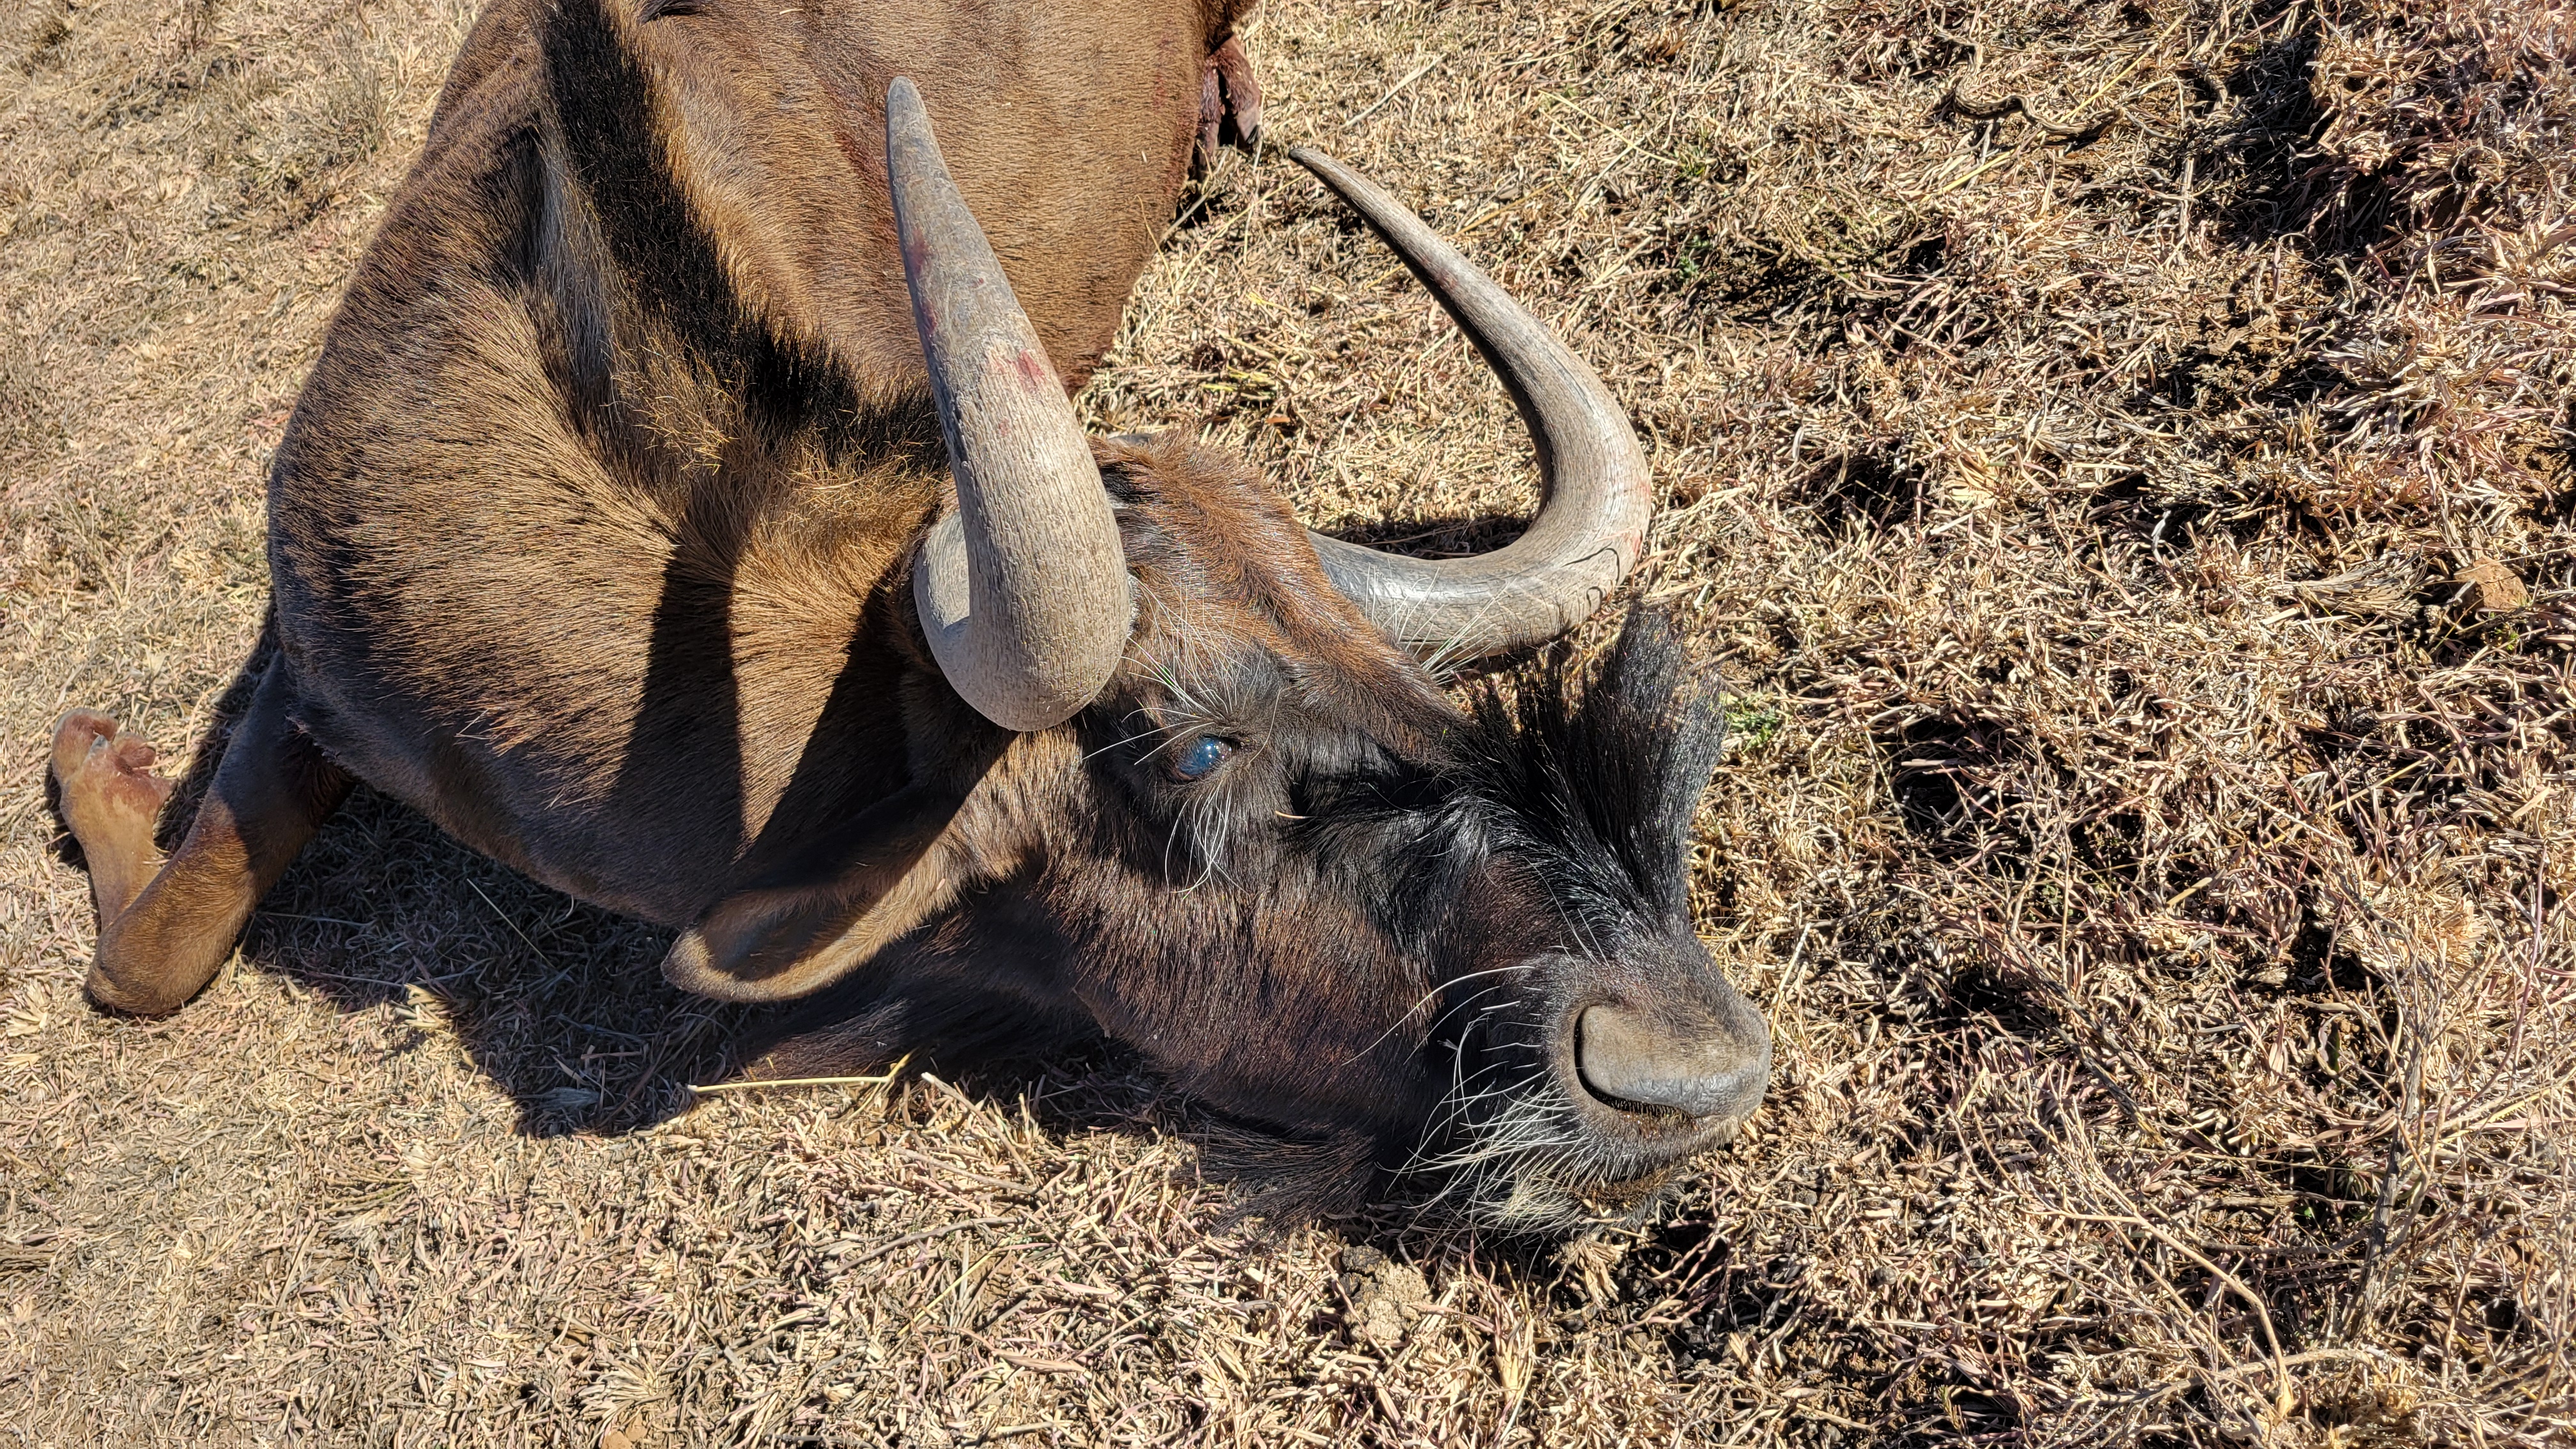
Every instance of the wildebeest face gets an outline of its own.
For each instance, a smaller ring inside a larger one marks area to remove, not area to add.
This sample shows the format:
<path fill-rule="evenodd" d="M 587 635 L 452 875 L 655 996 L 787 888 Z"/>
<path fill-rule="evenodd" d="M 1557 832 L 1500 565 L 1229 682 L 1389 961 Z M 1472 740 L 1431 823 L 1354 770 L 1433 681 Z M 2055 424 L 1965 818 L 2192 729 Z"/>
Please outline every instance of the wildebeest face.
<path fill-rule="evenodd" d="M 1690 1153 L 1728 1135 L 1758 1100 L 1768 1073 L 1768 1032 L 1711 963 L 1689 926 L 1684 851 L 1695 804 L 1715 763 L 1719 720 L 1659 619 L 1636 620 L 1587 681 L 1561 663 L 1532 667 L 1482 690 L 1464 712 L 1324 583 L 1293 517 L 1236 462 L 1168 440 L 1149 450 L 1102 447 L 1141 601 L 1130 661 L 1078 723 L 1084 753 L 1077 825 L 1051 846 L 1037 898 L 1063 935 L 1066 985 L 1105 1032 L 1145 1050 L 1185 1088 L 1232 1113 L 1303 1137 L 1364 1140 L 1375 1166 L 1415 1172 L 1499 1220 L 1538 1226 L 1618 1205 Z"/>

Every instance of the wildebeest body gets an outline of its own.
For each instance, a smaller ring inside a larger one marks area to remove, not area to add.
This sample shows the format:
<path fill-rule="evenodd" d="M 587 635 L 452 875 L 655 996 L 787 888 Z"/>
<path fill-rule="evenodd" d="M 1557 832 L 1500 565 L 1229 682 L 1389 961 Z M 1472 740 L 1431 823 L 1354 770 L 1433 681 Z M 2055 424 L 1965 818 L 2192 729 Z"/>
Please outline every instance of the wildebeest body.
<path fill-rule="evenodd" d="M 298 666 L 306 728 L 350 771 L 420 807 L 463 841 L 583 898 L 671 925 L 695 920 L 764 835 L 772 850 L 887 799 L 911 778 L 902 719 L 904 609 L 867 619 L 940 496 L 941 456 L 883 185 L 880 96 L 893 73 L 930 77 L 926 98 L 975 115 L 949 159 L 1042 339 L 1070 381 L 1096 365 L 1190 161 L 1202 60 L 1230 16 L 1191 5 L 996 8 L 1014 20 L 941 32 L 937 9 L 883 5 L 806 13 L 868 42 L 863 54 L 805 52 L 786 25 L 745 27 L 715 8 L 627 27 L 593 0 L 507 1 L 476 26 L 440 104 L 422 157 L 331 328 L 272 477 L 273 557 L 283 645 Z M 647 69 L 681 46 L 657 98 Z"/>

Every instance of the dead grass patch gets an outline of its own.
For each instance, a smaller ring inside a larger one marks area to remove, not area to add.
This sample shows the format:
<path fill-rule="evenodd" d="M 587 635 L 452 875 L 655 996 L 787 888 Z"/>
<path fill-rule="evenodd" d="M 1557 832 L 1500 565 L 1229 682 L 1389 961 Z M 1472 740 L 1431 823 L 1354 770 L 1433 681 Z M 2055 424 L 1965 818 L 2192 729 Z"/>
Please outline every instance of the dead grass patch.
<path fill-rule="evenodd" d="M 1756 1130 L 1642 1232 L 1545 1250 L 1389 1216 L 1267 1236 L 1230 1230 L 1195 1161 L 1203 1123 L 1116 1058 L 681 1104 L 688 1066 L 727 1019 L 657 983 L 658 934 L 547 895 L 362 794 L 258 918 L 235 972 L 169 1022 L 103 1020 L 78 999 L 92 923 L 41 800 L 42 741 L 68 703 L 103 705 L 168 745 L 202 737 L 264 608 L 260 474 L 340 284 L 407 160 L 468 12 L 458 3 L 97 2 L 29 6 L 0 33 L 0 872 L 0 1420 L 30 1442 L 1544 1443 L 2544 1444 L 2576 1432 L 2571 1369 L 2576 675 L 2574 11 L 2562 0 L 1797 0 L 1272 6 L 1251 35 L 1277 137 L 1317 142 L 1389 181 L 1573 338 L 1636 411 L 1667 493 L 1641 590 L 1679 610 L 1731 694 L 1738 743 L 1707 804 L 1696 872 L 1706 933 L 1776 1025 L 1780 1077 Z M 1407 278 L 1281 156 L 1221 165 L 1174 232 L 1088 405 L 1104 428 L 1194 424 L 1253 453 L 1316 525 L 1433 551 L 1489 545 L 1533 499 L 1510 406 Z"/>

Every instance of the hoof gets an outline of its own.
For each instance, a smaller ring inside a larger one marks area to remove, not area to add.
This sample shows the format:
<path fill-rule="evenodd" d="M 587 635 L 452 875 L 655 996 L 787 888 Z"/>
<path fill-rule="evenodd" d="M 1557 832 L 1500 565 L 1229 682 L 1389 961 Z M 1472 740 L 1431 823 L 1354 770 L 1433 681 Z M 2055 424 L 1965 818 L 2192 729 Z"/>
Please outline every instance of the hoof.
<path fill-rule="evenodd" d="M 74 710 L 61 719 L 54 734 L 52 768 L 59 787 L 62 814 L 95 870 L 102 856 L 139 857 L 149 855 L 158 815 L 173 789 L 172 782 L 151 771 L 158 752 L 140 737 L 120 736 L 117 721 L 96 711 Z"/>

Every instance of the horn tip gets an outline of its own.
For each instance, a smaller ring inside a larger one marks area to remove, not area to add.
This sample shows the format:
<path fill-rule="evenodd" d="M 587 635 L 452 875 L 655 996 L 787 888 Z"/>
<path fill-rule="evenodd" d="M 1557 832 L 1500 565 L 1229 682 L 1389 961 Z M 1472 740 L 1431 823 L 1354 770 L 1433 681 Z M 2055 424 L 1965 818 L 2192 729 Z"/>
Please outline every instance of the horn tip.
<path fill-rule="evenodd" d="M 915 115 L 920 113 L 922 105 L 918 91 L 913 81 L 907 76 L 899 76 L 892 78 L 886 93 L 887 109 L 890 119 L 899 111 Z"/>

